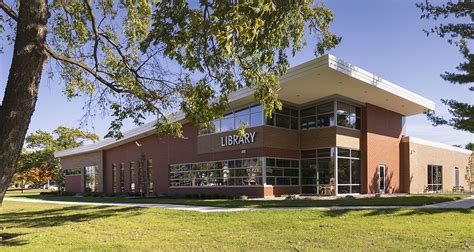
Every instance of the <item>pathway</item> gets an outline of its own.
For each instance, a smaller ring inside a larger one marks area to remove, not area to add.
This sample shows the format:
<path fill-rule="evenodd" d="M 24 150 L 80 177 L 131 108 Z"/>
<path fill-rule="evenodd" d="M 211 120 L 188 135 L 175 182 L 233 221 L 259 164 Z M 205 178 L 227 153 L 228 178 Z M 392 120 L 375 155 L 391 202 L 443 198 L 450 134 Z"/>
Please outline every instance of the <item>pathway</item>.
<path fill-rule="evenodd" d="M 474 207 L 474 195 L 468 198 L 460 200 L 422 206 L 345 206 L 323 207 L 280 207 L 258 208 L 229 208 L 223 207 L 201 206 L 184 205 L 164 204 L 151 204 L 129 203 L 110 203 L 88 202 L 79 202 L 57 201 L 41 200 L 18 198 L 5 197 L 4 200 L 9 201 L 33 203 L 43 203 L 65 205 L 81 205 L 104 206 L 136 207 L 151 208 L 157 208 L 178 210 L 182 210 L 202 212 L 227 212 L 250 211 L 273 210 L 355 210 L 378 209 L 399 209 L 406 208 L 415 209 L 430 208 L 453 209 L 466 209 Z"/>

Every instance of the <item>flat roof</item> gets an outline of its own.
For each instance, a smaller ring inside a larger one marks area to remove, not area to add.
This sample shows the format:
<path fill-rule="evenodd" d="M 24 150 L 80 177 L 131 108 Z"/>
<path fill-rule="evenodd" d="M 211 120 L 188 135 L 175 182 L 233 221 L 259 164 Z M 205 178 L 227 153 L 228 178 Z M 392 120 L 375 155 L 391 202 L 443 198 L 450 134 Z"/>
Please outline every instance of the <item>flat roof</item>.
<path fill-rule="evenodd" d="M 427 140 L 414 137 L 410 136 L 407 136 L 402 139 L 403 142 L 414 143 L 428 146 L 441 149 L 458 152 L 472 155 L 473 152 L 470 150 L 458 147 L 440 143 Z"/>
<path fill-rule="evenodd" d="M 331 55 L 325 55 L 289 69 L 286 75 L 280 78 L 279 98 L 284 101 L 303 106 L 308 103 L 326 97 L 337 95 L 344 96 L 362 103 L 369 103 L 393 111 L 405 116 L 418 114 L 429 111 L 434 111 L 435 107 L 434 102 L 377 76 Z M 123 138 L 119 139 L 107 138 L 99 142 L 55 153 L 55 157 L 64 157 L 107 149 L 153 134 L 156 121 L 152 121 L 124 133 Z M 255 101 L 253 89 L 245 87 L 230 95 L 229 102 L 231 108 L 236 108 Z M 178 112 L 173 121 L 182 121 L 186 118 L 182 112 Z"/>

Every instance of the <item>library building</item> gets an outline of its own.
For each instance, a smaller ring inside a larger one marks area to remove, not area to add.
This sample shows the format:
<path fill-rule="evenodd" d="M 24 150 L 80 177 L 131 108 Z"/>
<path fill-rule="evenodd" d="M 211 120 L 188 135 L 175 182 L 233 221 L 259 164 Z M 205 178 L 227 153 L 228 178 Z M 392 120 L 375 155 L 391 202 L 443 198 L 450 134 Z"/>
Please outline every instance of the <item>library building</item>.
<path fill-rule="evenodd" d="M 66 191 L 81 193 L 95 192 L 116 193 L 144 193 L 160 196 L 213 195 L 269 197 L 293 194 L 330 195 L 393 193 L 422 193 L 447 192 L 468 187 L 468 165 L 472 156 L 472 151 L 405 135 L 405 117 L 435 110 L 434 102 L 331 55 L 326 55 L 289 69 L 287 75 L 280 78 L 281 87 L 279 97 L 283 104 L 283 108 L 274 112 L 272 118 L 265 118 L 262 107 L 254 98 L 254 90 L 245 87 L 231 95 L 229 110 L 223 117 L 205 128 L 193 125 L 180 113 L 173 119 L 182 123 L 184 138 L 160 137 L 155 133 L 154 122 L 148 123 L 124 133 L 124 137 L 120 139 L 107 138 L 96 143 L 54 153 L 60 160 L 66 175 Z M 235 130 L 245 123 L 249 124 L 244 135 L 237 135 Z"/>

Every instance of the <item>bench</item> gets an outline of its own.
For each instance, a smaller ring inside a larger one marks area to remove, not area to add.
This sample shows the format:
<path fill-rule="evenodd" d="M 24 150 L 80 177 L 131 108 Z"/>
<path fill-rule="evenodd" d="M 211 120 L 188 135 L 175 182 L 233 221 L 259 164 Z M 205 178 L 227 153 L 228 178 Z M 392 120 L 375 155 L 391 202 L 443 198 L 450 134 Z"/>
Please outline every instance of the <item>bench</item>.
<path fill-rule="evenodd" d="M 455 192 L 459 192 L 463 193 L 464 191 L 464 187 L 462 186 L 453 186 L 452 192 L 454 193 Z"/>

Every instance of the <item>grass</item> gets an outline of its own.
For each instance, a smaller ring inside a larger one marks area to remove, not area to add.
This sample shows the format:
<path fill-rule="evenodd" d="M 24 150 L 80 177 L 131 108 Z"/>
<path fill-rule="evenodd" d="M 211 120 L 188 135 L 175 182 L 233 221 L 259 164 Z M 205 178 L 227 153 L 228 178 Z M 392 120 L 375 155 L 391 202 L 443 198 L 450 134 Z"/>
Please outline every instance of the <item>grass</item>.
<path fill-rule="evenodd" d="M 113 197 L 115 198 L 86 197 L 60 196 L 41 195 L 36 191 L 28 191 L 23 194 L 15 193 L 16 194 L 7 193 L 7 197 L 19 197 L 42 200 L 65 201 L 97 202 L 130 203 L 159 203 L 166 204 L 189 205 L 225 207 L 261 208 L 270 207 L 315 207 L 338 206 L 419 206 L 438 203 L 455 200 L 462 199 L 465 195 L 410 195 L 394 197 L 369 198 L 351 199 L 326 199 L 311 200 L 307 199 L 297 200 L 239 200 L 217 199 L 199 199 L 177 198 L 132 199 L 122 198 Z"/>
<path fill-rule="evenodd" d="M 177 251 L 216 250 L 222 251 L 249 250 L 365 250 L 469 250 L 474 248 L 474 216 L 473 209 L 461 210 L 429 209 L 351 210 L 325 211 L 307 210 L 233 212 L 229 213 L 204 213 L 148 208 L 137 208 L 94 206 L 71 206 L 47 204 L 34 204 L 5 201 L 0 211 L 0 226 L 7 228 L 0 233 L 3 239 L 0 243 L 0 250 L 55 251 L 70 250 L 154 250 Z"/>

